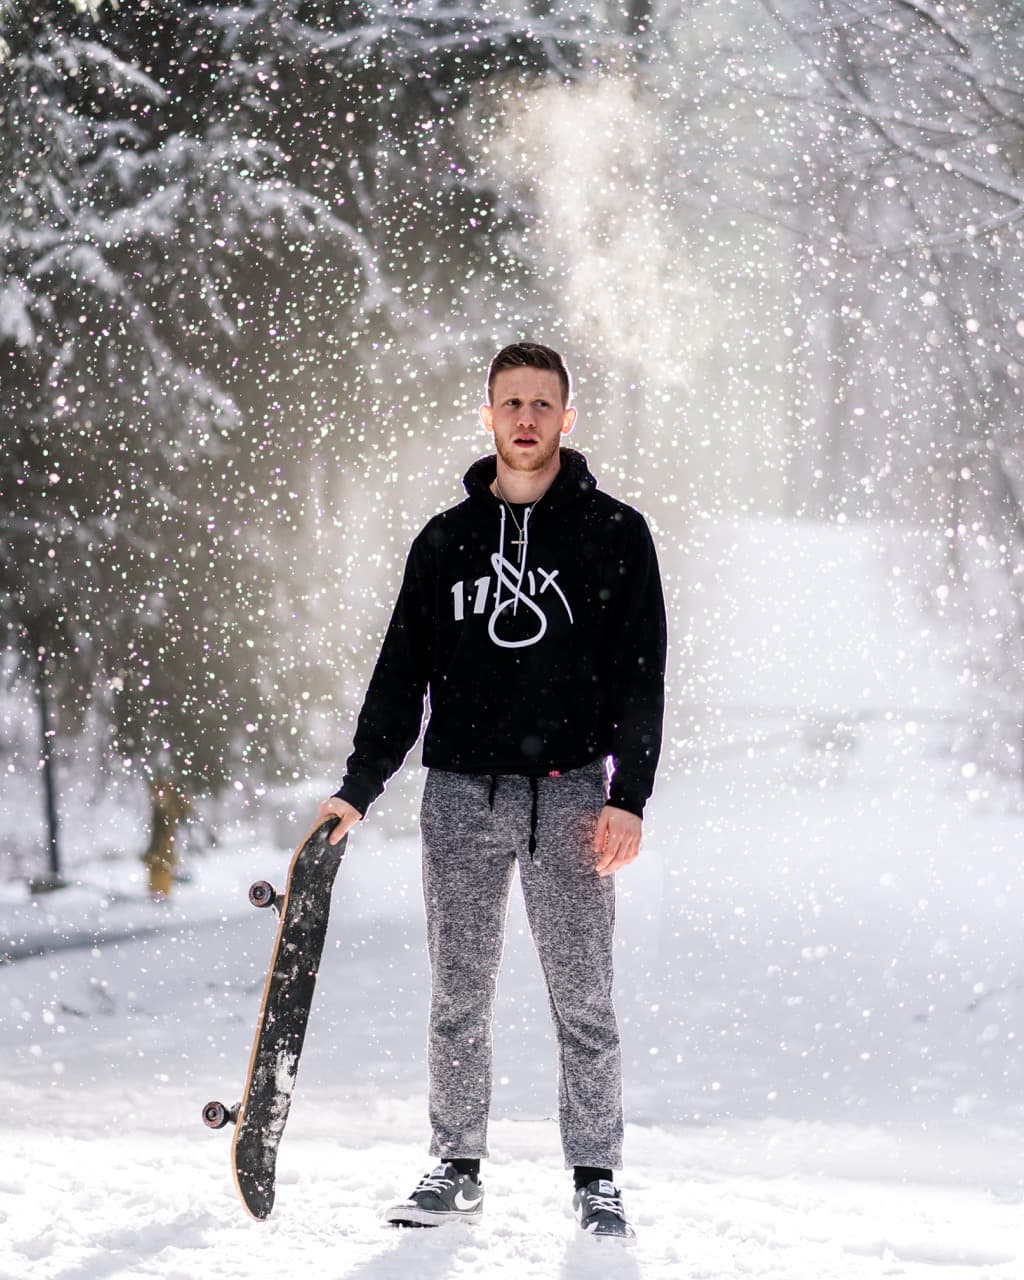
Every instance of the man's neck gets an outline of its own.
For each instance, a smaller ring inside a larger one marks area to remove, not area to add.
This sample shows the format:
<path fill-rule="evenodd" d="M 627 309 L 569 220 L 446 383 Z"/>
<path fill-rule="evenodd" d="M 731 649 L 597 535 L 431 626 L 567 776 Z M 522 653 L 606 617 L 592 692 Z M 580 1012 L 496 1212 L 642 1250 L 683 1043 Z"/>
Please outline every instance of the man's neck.
<path fill-rule="evenodd" d="M 496 481 L 490 487 L 497 497 L 500 488 L 500 494 L 508 503 L 523 504 L 530 504 L 539 500 L 557 477 L 560 467 L 560 457 L 556 454 L 552 461 L 552 465 L 539 472 L 520 472 L 507 467 L 499 456 L 497 460 L 497 470 Z"/>

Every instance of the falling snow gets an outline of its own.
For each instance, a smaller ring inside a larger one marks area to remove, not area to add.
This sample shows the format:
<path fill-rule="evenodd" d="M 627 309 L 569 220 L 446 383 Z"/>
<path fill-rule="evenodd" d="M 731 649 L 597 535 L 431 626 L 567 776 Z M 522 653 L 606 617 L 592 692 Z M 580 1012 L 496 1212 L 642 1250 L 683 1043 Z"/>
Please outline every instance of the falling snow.
<path fill-rule="evenodd" d="M 630 4 L 473 0 L 0 0 L 0 833 L 0 1042 L 3 1046 L 0 1273 L 13 1276 L 262 1275 L 311 1267 L 360 1276 L 736 1276 L 1006 1280 L 1021 1273 L 1020 830 L 1024 774 L 1024 448 L 1018 436 L 1024 363 L 1024 10 L 1009 0 L 630 0 Z M 564 350 L 575 378 L 578 446 L 606 490 L 643 510 L 657 542 L 671 620 L 666 746 L 640 861 L 620 875 L 619 1002 L 628 1065 L 626 1198 L 641 1237 L 632 1262 L 584 1253 L 572 1238 L 552 1128 L 547 1014 L 520 918 L 514 915 L 500 994 L 489 1221 L 477 1235 L 395 1241 L 374 1216 L 423 1172 L 425 975 L 414 825 L 421 779 L 412 757 L 346 855 L 318 997 L 284 1144 L 276 1220 L 257 1237 L 233 1199 L 225 1141 L 198 1123 L 204 1101 L 240 1085 L 270 942 L 244 897 L 249 879 L 276 874 L 322 798 L 334 791 L 412 535 L 460 497 L 459 476 L 488 446 L 476 414 L 487 359 L 522 337 Z M 174 886 L 167 902 L 151 902 L 146 879 L 166 854 Z"/>

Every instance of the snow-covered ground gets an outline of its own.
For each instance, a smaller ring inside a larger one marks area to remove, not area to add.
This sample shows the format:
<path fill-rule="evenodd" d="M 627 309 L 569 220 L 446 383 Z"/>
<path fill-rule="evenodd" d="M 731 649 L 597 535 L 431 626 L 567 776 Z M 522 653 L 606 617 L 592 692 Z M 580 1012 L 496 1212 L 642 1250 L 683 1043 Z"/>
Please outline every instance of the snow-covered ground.
<path fill-rule="evenodd" d="M 756 581 L 720 537 L 714 548 L 716 598 L 697 621 L 692 662 L 713 677 L 723 715 L 710 710 L 688 743 L 670 742 L 639 861 L 619 875 L 617 992 L 625 1055 L 626 1165 L 620 1178 L 639 1239 L 631 1252 L 575 1238 L 555 1119 L 554 1050 L 543 989 L 518 897 L 514 895 L 495 1024 L 495 1086 L 485 1221 L 480 1226 L 396 1234 L 378 1216 L 426 1170 L 425 1033 L 427 987 L 417 848 L 410 821 L 420 780 L 411 765 L 367 824 L 354 833 L 339 877 L 327 951 L 280 1162 L 277 1206 L 269 1224 L 252 1223 L 236 1201 L 229 1169 L 229 1136 L 201 1126 L 203 1103 L 238 1098 L 274 925 L 245 900 L 251 879 L 280 877 L 330 778 L 283 795 L 238 795 L 224 803 L 217 847 L 190 860 L 191 877 L 162 908 L 145 900 L 139 863 L 113 856 L 91 810 L 68 829 L 95 833 L 103 857 L 75 862 L 80 886 L 33 902 L 16 883 L 0 886 L 0 951 L 22 957 L 0 969 L 0 1277 L 30 1280 L 327 1275 L 347 1279 L 640 1280 L 1019 1280 L 1024 1274 L 1024 1063 L 1020 1013 L 1024 988 L 1023 819 L 996 786 L 948 756 L 949 722 L 897 714 L 836 718 L 867 687 L 875 710 L 902 691 L 942 713 L 951 703 L 936 672 L 914 683 L 934 645 L 916 635 L 918 659 L 875 569 L 866 568 L 848 617 L 832 609 L 827 638 L 813 636 L 823 617 L 795 600 L 837 546 L 823 536 L 792 577 L 791 606 L 759 611 L 750 601 Z M 818 687 L 811 716 L 799 703 L 799 652 L 786 621 L 805 636 L 808 669 L 839 660 L 846 685 L 838 706 Z M 758 540 L 763 563 L 792 564 L 782 535 Z M 888 652 L 905 664 L 907 681 L 867 669 Z M 742 608 L 779 639 L 765 647 Z M 731 645 L 712 635 L 710 619 L 740 635 Z M 743 690 L 743 675 L 759 662 L 764 680 Z M 863 660 L 867 674 L 850 685 L 851 664 Z"/>
<path fill-rule="evenodd" d="M 3 968 L 0 1275 L 18 1277 L 299 1275 L 307 1266 L 337 1277 L 461 1276 L 783 1278 L 900 1276 L 1016 1280 L 1024 1271 L 1024 1068 L 1017 1025 L 1024 957 L 1018 819 L 978 811 L 915 740 L 912 755 L 897 730 L 877 726 L 874 737 L 818 773 L 800 742 L 750 757 L 721 754 L 664 784 L 653 806 L 644 856 L 620 876 L 619 1005 L 626 1051 L 627 1165 L 621 1177 L 640 1241 L 629 1255 L 574 1239 L 555 1123 L 553 1048 L 541 984 L 520 905 L 514 900 L 499 998 L 487 1218 L 481 1227 L 397 1234 L 379 1225 L 378 1211 L 427 1169 L 423 1053 L 427 986 L 414 840 L 365 827 L 354 835 L 338 883 L 329 945 L 280 1164 L 279 1202 L 269 1225 L 252 1224 L 236 1202 L 228 1167 L 228 1135 L 203 1129 L 199 1109 L 212 1096 L 232 1102 L 239 1091 L 274 923 L 244 901 L 251 878 L 281 873 L 290 851 L 252 834 L 198 863 L 171 910 L 140 901 L 114 905 L 111 932 L 122 934 L 126 909 L 149 936 L 20 960 Z M 84 891 L 32 908 L 80 928 Z M 31 936 L 23 908 L 17 936 Z"/>

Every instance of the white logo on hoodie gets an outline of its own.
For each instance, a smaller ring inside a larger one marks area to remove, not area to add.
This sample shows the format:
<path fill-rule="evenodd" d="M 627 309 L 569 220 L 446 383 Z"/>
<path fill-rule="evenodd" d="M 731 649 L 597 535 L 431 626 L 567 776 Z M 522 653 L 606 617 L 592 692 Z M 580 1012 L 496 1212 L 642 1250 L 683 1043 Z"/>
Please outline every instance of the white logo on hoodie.
<path fill-rule="evenodd" d="M 511 649 L 533 646 L 542 639 L 548 628 L 548 619 L 544 609 L 534 600 L 550 590 L 560 599 L 571 625 L 574 619 L 568 602 L 557 582 L 558 570 L 526 569 L 529 519 L 532 508 L 527 508 L 524 515 L 523 536 L 520 542 L 521 558 L 518 567 L 504 556 L 505 528 L 505 509 L 502 505 L 499 550 L 490 557 L 496 580 L 493 605 L 488 623 L 488 633 L 495 646 Z M 537 628 L 532 634 L 513 640 L 503 639 L 498 633 L 499 619 L 511 609 L 512 616 L 517 616 L 520 605 L 535 615 Z M 475 580 L 476 591 L 473 603 L 473 613 L 480 614 L 486 613 L 491 584 L 490 575 Z M 459 581 L 453 585 L 455 619 L 460 622 L 465 616 L 465 582 Z M 503 599 L 503 588 L 508 593 Z"/>

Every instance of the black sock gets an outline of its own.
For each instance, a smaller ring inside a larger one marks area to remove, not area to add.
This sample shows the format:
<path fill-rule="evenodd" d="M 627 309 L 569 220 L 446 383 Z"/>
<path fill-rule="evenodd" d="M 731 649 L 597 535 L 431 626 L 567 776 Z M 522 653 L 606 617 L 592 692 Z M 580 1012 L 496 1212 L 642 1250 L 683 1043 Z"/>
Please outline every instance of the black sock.
<path fill-rule="evenodd" d="M 480 1158 L 459 1158 L 453 1159 L 448 1162 L 455 1167 L 460 1174 L 467 1174 L 472 1176 L 475 1180 L 479 1180 L 480 1162 Z"/>
<path fill-rule="evenodd" d="M 575 1166 L 574 1173 L 574 1183 L 575 1189 L 580 1189 L 599 1179 L 612 1181 L 612 1173 L 611 1169 L 586 1166 Z"/>

